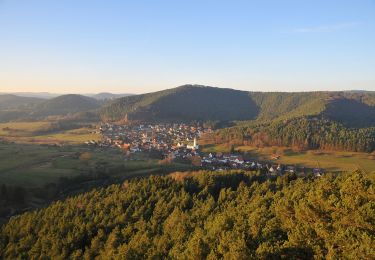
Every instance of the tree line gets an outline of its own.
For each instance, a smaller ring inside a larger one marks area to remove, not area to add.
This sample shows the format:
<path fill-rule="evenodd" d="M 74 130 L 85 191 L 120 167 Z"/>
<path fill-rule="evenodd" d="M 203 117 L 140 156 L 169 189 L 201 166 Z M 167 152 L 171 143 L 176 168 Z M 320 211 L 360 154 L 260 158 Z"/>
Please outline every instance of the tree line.
<path fill-rule="evenodd" d="M 375 127 L 363 128 L 348 128 L 337 122 L 322 118 L 312 117 L 302 117 L 285 120 L 281 120 L 264 123 L 251 123 L 247 125 L 228 128 L 216 132 L 212 138 L 217 143 L 226 143 L 238 145 L 252 145 L 260 147 L 265 146 L 287 146 L 296 147 L 302 149 L 316 149 L 339 150 L 365 152 L 372 152 L 375 148 Z"/>

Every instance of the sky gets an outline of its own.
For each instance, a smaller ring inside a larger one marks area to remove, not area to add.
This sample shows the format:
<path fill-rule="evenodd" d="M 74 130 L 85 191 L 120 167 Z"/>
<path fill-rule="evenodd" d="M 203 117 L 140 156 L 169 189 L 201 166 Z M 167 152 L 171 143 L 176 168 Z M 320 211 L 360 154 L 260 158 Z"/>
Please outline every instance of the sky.
<path fill-rule="evenodd" d="M 297 0 L 293 1 L 285 0 L 242 1 L 236 0 L 135 0 L 129 1 L 101 0 L 0 0 L 0 92 L 94 93 L 99 92 L 130 93 L 142 93 L 171 88 L 185 84 L 197 84 L 254 91 L 371 90 L 375 90 L 375 0 Z"/>

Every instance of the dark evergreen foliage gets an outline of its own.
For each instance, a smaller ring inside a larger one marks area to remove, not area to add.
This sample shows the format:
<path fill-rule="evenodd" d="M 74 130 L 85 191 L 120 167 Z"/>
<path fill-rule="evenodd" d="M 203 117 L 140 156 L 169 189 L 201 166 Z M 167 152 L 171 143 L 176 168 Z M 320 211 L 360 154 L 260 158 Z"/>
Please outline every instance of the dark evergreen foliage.
<path fill-rule="evenodd" d="M 348 128 L 339 123 L 318 117 L 303 117 L 284 120 L 278 120 L 266 123 L 250 123 L 246 125 L 223 129 L 219 131 L 215 134 L 214 138 L 217 143 L 229 143 L 241 145 L 270 146 L 270 145 L 283 146 L 288 146 L 297 147 L 301 149 L 319 149 L 338 150 L 357 151 L 370 152 L 375 150 L 375 127 L 365 128 Z"/>
<path fill-rule="evenodd" d="M 288 119 L 305 116 L 324 115 L 329 118 L 353 127 L 375 126 L 375 94 L 371 92 L 360 93 L 344 92 L 299 92 L 293 93 L 273 92 L 248 92 L 230 89 L 217 88 L 195 85 L 186 85 L 180 87 L 146 94 L 120 98 L 103 107 L 99 113 L 103 120 L 115 121 L 123 119 L 127 116 L 129 120 L 150 121 L 210 121 L 261 120 Z M 345 109 L 337 105 L 339 103 L 344 105 Z"/>
<path fill-rule="evenodd" d="M 176 259 L 255 259 L 310 259 L 314 257 L 320 259 L 372 259 L 375 255 L 375 212 L 374 175 L 365 175 L 359 172 L 337 175 L 328 174 L 318 179 L 304 179 L 289 175 L 271 179 L 254 173 L 238 172 L 211 173 L 206 171 L 187 174 L 174 174 L 170 177 L 151 177 L 127 182 L 94 191 L 52 204 L 48 208 L 24 214 L 13 218 L 2 227 L 0 235 L 0 258 L 9 259 L 83 259 L 92 259 L 96 257 L 103 259 Z"/>
<path fill-rule="evenodd" d="M 72 94 L 63 95 L 46 101 L 38 106 L 32 114 L 35 116 L 44 117 L 52 115 L 62 115 L 71 114 L 79 112 L 82 112 L 95 109 L 100 107 L 100 102 L 96 99 L 85 96 Z"/>
<path fill-rule="evenodd" d="M 134 96 L 126 97 L 116 100 L 109 105 L 101 109 L 100 114 L 104 120 L 118 120 L 123 119 L 127 114 L 130 120 L 153 121 L 191 121 L 198 120 L 202 121 L 217 120 L 223 121 L 232 120 L 246 120 L 255 119 L 259 110 L 246 91 L 238 91 L 238 90 L 186 85 L 176 88 L 157 92 Z"/>

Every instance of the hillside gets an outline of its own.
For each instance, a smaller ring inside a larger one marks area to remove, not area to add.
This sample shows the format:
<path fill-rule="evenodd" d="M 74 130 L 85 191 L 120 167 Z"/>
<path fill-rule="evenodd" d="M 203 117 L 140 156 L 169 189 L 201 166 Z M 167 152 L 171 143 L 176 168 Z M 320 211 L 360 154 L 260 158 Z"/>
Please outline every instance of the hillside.
<path fill-rule="evenodd" d="M 0 95 L 0 122 L 5 122 L 15 120 L 21 120 L 29 118 L 29 113 L 35 109 L 39 105 L 46 101 L 44 99 L 32 97 L 24 97 L 11 94 Z"/>
<path fill-rule="evenodd" d="M 273 146 L 283 146 L 294 147 L 302 150 L 309 149 L 324 149 L 331 150 L 352 151 L 371 152 L 375 150 L 375 127 L 361 128 L 349 128 L 340 123 L 320 117 L 306 117 L 298 117 L 285 120 L 276 120 L 262 123 L 254 122 L 245 123 L 240 125 L 229 128 L 221 129 L 211 135 L 209 138 L 217 144 L 248 145 L 260 147 Z"/>
<path fill-rule="evenodd" d="M 127 113 L 130 120 L 158 121 L 156 120 L 167 121 L 186 121 L 199 120 L 203 121 L 212 120 L 245 120 L 254 119 L 257 114 L 257 107 L 245 91 L 239 91 L 230 89 L 226 89 L 198 86 L 187 85 L 176 88 L 152 93 L 126 97 L 116 100 L 109 105 L 101 109 L 100 114 L 104 120 L 118 120 L 124 118 Z"/>
<path fill-rule="evenodd" d="M 39 98 L 27 97 L 23 97 L 10 94 L 3 94 L 5 95 L 0 95 L 0 110 L 10 110 L 23 109 L 27 109 L 35 106 L 35 105 L 43 103 L 46 100 Z"/>
<path fill-rule="evenodd" d="M 88 97 L 80 95 L 72 94 L 63 95 L 46 101 L 38 106 L 31 114 L 33 116 L 40 117 L 44 117 L 54 115 L 64 115 L 87 111 L 99 108 L 100 106 L 100 102 L 93 98 Z"/>
<path fill-rule="evenodd" d="M 249 92 L 230 89 L 193 85 L 185 85 L 176 88 L 139 95 L 134 95 L 118 98 L 110 93 L 99 93 L 95 98 L 79 95 L 65 95 L 47 100 L 6 95 L 0 96 L 0 121 L 44 118 L 50 116 L 81 113 L 80 117 L 87 111 L 97 111 L 97 115 L 104 121 L 118 121 L 126 119 L 134 121 L 153 121 L 186 122 L 190 121 L 215 122 L 253 121 L 264 122 L 275 120 L 285 120 L 302 117 L 313 116 L 330 120 L 351 128 L 375 127 L 375 93 L 370 91 L 364 92 L 297 92 L 293 93 L 277 92 Z M 92 118 L 97 116 L 90 114 Z"/>
<path fill-rule="evenodd" d="M 335 121 L 341 122 L 346 125 L 350 127 L 368 127 L 375 126 L 375 104 L 371 105 L 364 103 L 359 100 L 353 99 L 337 98 L 339 99 L 332 100 L 327 106 L 325 110 L 322 114 L 326 117 L 331 119 Z"/>
<path fill-rule="evenodd" d="M 371 259 L 375 254 L 374 248 L 375 238 L 375 210 L 373 205 L 374 175 L 357 172 L 337 175 L 327 174 L 320 178 L 297 178 L 294 174 L 271 179 L 257 173 L 243 172 L 198 172 L 194 173 L 177 173 L 167 177 L 152 177 L 125 182 L 121 185 L 114 185 L 54 203 L 47 208 L 27 213 L 12 219 L 0 229 L 0 258 L 9 259 L 53 259 L 57 258 L 72 259 L 186 259 Z"/>
<path fill-rule="evenodd" d="M 101 92 L 103 93 L 92 94 L 94 95 L 89 95 L 89 96 L 98 100 L 112 100 L 118 98 L 124 97 L 126 96 L 130 96 L 133 94 L 115 94 L 107 92 Z"/>
<path fill-rule="evenodd" d="M 288 93 L 276 92 L 272 93 L 264 92 L 252 92 L 193 85 L 186 85 L 177 88 L 151 93 L 126 97 L 115 100 L 100 110 L 99 114 L 105 120 L 119 120 L 126 117 L 131 120 L 150 121 L 162 120 L 167 121 L 194 121 L 229 121 L 256 120 L 260 121 L 278 119 L 287 119 L 305 116 L 319 115 L 350 127 L 366 127 L 375 126 L 375 94 L 371 92 L 310 92 Z"/>

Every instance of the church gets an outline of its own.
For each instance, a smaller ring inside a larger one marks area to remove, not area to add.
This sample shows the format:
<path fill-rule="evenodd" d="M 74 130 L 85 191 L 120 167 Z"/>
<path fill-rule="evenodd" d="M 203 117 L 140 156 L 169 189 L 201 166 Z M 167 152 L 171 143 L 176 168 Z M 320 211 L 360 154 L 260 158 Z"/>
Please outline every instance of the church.
<path fill-rule="evenodd" d="M 194 140 L 193 145 L 187 145 L 187 149 L 198 150 L 199 149 L 199 145 L 197 144 L 197 140 L 195 136 Z"/>

